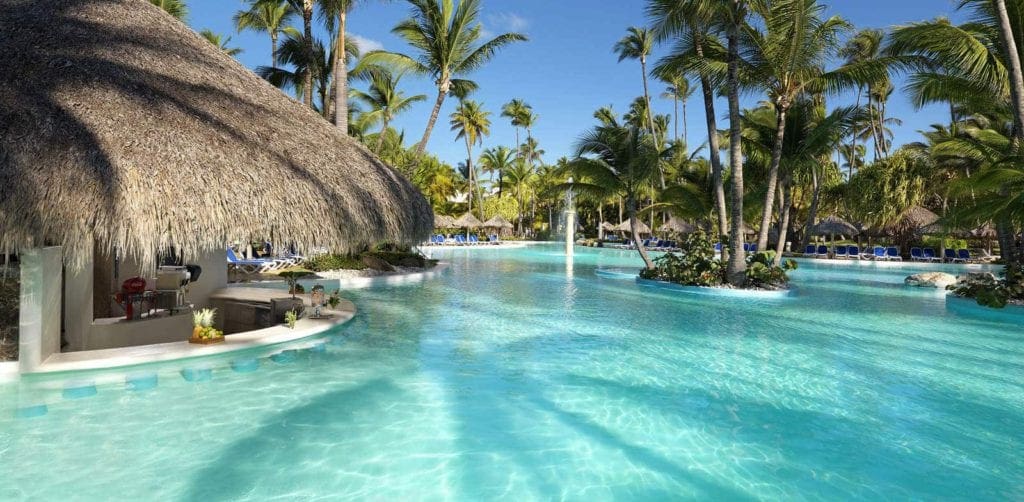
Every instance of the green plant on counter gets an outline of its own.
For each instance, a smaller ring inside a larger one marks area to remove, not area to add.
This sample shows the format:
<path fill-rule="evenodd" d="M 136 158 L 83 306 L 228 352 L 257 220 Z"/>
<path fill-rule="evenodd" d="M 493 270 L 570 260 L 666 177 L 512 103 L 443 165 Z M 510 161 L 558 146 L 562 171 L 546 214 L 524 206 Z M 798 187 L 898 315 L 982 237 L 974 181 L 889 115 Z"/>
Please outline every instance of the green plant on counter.
<path fill-rule="evenodd" d="M 285 321 L 289 329 L 293 329 L 295 328 L 298 318 L 297 314 L 294 310 L 290 310 L 285 313 Z"/>
<path fill-rule="evenodd" d="M 340 294 L 340 290 L 336 290 L 327 298 L 327 302 L 331 309 L 336 309 L 339 304 L 340 304 L 341 300 Z"/>

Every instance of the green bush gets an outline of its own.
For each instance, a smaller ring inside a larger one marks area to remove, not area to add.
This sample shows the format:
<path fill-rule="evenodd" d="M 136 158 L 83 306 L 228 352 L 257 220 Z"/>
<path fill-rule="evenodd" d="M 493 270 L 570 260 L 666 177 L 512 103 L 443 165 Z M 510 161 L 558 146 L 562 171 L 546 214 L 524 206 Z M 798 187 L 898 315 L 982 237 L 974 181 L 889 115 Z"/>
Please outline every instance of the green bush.
<path fill-rule="evenodd" d="M 760 288 L 775 289 L 785 286 L 789 281 L 786 271 L 797 269 L 797 261 L 790 259 L 782 260 L 781 265 L 777 266 L 773 265 L 775 255 L 775 251 L 756 252 L 747 257 L 747 268 L 746 275 L 747 285 Z"/>
<path fill-rule="evenodd" d="M 303 266 L 316 272 L 321 272 L 333 270 L 363 270 L 367 266 L 357 257 L 333 254 L 325 254 L 307 259 L 303 264 Z"/>
<path fill-rule="evenodd" d="M 409 251 L 377 251 L 365 253 L 367 255 L 379 258 L 394 266 L 425 268 L 433 267 L 437 262 L 436 260 L 429 260 L 420 254 Z"/>
<path fill-rule="evenodd" d="M 699 229 L 685 238 L 680 244 L 680 254 L 668 253 L 654 260 L 655 268 L 641 270 L 641 277 L 646 279 L 661 280 L 683 285 L 700 286 L 716 286 L 722 284 L 724 277 L 724 267 L 720 260 L 716 258 L 713 243 L 703 231 Z"/>
<path fill-rule="evenodd" d="M 1004 308 L 1011 300 L 1024 302 L 1024 271 L 1014 268 L 1007 267 L 1005 271 L 1006 279 L 998 279 L 988 275 L 981 275 L 962 282 L 947 287 L 957 296 L 976 299 L 977 304 L 993 308 Z"/>
<path fill-rule="evenodd" d="M 966 249 L 968 245 L 967 241 L 963 239 L 957 239 L 949 237 L 929 236 L 924 236 L 922 239 L 922 243 L 923 247 L 929 247 L 937 250 L 940 249 Z"/>

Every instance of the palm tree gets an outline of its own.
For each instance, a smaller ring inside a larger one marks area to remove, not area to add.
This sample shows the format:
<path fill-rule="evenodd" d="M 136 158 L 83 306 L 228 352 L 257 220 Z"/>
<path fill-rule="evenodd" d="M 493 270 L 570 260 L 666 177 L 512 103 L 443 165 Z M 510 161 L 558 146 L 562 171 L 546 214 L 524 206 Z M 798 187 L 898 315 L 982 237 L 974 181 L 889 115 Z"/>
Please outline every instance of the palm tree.
<path fill-rule="evenodd" d="M 646 63 L 648 56 L 653 49 L 654 37 L 649 29 L 630 26 L 627 30 L 627 35 L 614 44 L 613 50 L 619 55 L 619 63 L 626 59 L 639 59 L 641 67 L 644 96 L 647 112 L 647 125 L 652 134 L 655 134 L 654 123 L 648 88 Z"/>
<path fill-rule="evenodd" d="M 687 130 L 686 102 L 695 90 L 691 85 L 688 79 L 681 73 L 677 73 L 663 80 L 669 85 L 661 95 L 662 99 L 672 99 L 674 106 L 674 136 L 677 141 L 680 139 L 678 127 L 679 119 L 679 105 L 682 104 L 683 134 L 683 138 L 688 137 Z"/>
<path fill-rule="evenodd" d="M 316 59 L 314 45 L 314 40 L 312 32 L 312 19 L 314 0 L 301 0 L 301 11 L 303 23 L 303 38 L 304 48 L 307 61 L 312 61 Z M 303 101 L 308 107 L 313 108 L 312 92 L 313 88 L 313 65 L 308 65 L 302 74 L 303 80 Z"/>
<path fill-rule="evenodd" d="M 220 34 L 218 34 L 209 29 L 204 29 L 199 33 L 202 37 L 223 51 L 230 56 L 235 56 L 244 50 L 240 48 L 234 48 L 227 46 L 230 42 L 231 38 L 230 36 L 226 37 Z"/>
<path fill-rule="evenodd" d="M 625 127 L 600 125 L 584 134 L 575 146 L 575 158 L 570 165 L 576 181 L 571 188 L 584 196 L 600 200 L 616 196 L 624 198 L 630 224 L 632 237 L 639 253 L 648 269 L 654 268 L 637 231 L 637 217 L 641 199 L 660 172 L 659 166 L 668 155 L 667 150 L 663 151 L 657 145 L 654 137 L 643 129 L 632 126 Z"/>
<path fill-rule="evenodd" d="M 463 100 L 451 115 L 451 130 L 457 132 L 456 139 L 464 139 L 467 151 L 467 165 L 469 188 L 469 211 L 472 212 L 473 195 L 476 187 L 472 162 L 473 158 L 472 149 L 475 144 L 482 143 L 483 137 L 490 135 L 490 112 L 484 110 L 480 104 L 471 100 Z M 482 219 L 482 204 L 479 204 Z"/>
<path fill-rule="evenodd" d="M 497 173 L 498 179 L 499 197 L 503 196 L 504 182 L 504 174 L 514 163 L 515 155 L 512 150 L 505 146 L 498 146 L 500 147 L 486 149 L 482 154 L 480 160 L 485 172 L 492 173 Z"/>
<path fill-rule="evenodd" d="M 515 98 L 502 106 L 501 117 L 508 118 L 515 131 L 515 144 L 520 145 L 520 128 L 522 125 L 521 120 L 525 111 L 531 107 L 521 99 Z M 517 147 L 516 151 L 517 159 L 519 150 Z"/>
<path fill-rule="evenodd" d="M 184 0 L 149 0 L 150 3 L 160 8 L 180 21 L 184 21 L 187 16 L 187 6 Z"/>
<path fill-rule="evenodd" d="M 826 7 L 815 0 L 778 0 L 770 3 L 755 4 L 755 10 L 764 20 L 764 31 L 751 27 L 745 30 L 750 50 L 747 57 L 746 78 L 764 87 L 775 109 L 776 115 L 776 135 L 769 169 L 757 247 L 761 250 L 766 249 L 774 205 L 785 134 L 786 114 L 799 95 L 810 90 L 834 90 L 852 80 L 847 76 L 850 66 L 826 73 L 822 69 L 825 63 L 839 48 L 839 36 L 851 26 L 839 16 L 822 19 Z M 860 63 L 857 68 L 869 65 Z"/>
<path fill-rule="evenodd" d="M 711 14 L 719 16 L 727 34 L 726 77 L 726 92 L 729 111 L 729 134 L 730 142 L 729 153 L 732 183 L 732 200 L 730 220 L 730 247 L 726 269 L 726 281 L 735 286 L 742 286 L 746 281 L 746 258 L 744 250 L 743 217 L 743 205 L 744 189 L 740 107 L 739 103 L 740 83 L 740 53 L 741 31 L 746 24 L 748 13 L 746 0 L 730 0 L 722 9 Z"/>
<path fill-rule="evenodd" d="M 607 106 L 597 109 L 592 116 L 605 126 L 619 126 L 618 118 L 611 106 Z"/>
<path fill-rule="evenodd" d="M 321 15 L 326 21 L 327 29 L 335 34 L 336 57 L 331 60 L 332 72 L 335 76 L 333 93 L 336 101 L 334 108 L 334 124 L 343 131 L 348 131 L 348 67 L 346 61 L 339 56 L 345 53 L 347 18 L 348 14 L 360 0 L 319 0 Z"/>
<path fill-rule="evenodd" d="M 726 76 L 721 70 L 721 61 L 725 59 L 725 49 L 714 36 L 713 32 L 726 16 L 725 3 L 710 4 L 694 0 L 681 1 L 675 0 L 650 0 L 647 11 L 655 26 L 655 32 L 660 40 L 677 36 L 678 42 L 671 54 L 659 62 L 655 72 L 663 76 L 694 75 L 699 79 L 703 100 L 708 138 L 708 154 L 711 164 L 719 238 L 728 232 L 728 218 L 724 186 L 724 170 L 720 158 L 719 135 L 714 99 Z M 729 261 L 729 247 L 723 247 L 723 260 Z"/>
<path fill-rule="evenodd" d="M 271 40 L 271 67 L 277 64 L 277 58 L 278 40 L 282 34 L 298 34 L 297 30 L 287 25 L 295 14 L 293 7 L 285 0 L 249 0 L 249 10 L 240 10 L 233 17 L 237 31 L 250 30 L 260 33 L 267 33 Z"/>
<path fill-rule="evenodd" d="M 394 73 L 383 67 L 371 67 L 367 72 L 370 83 L 367 93 L 353 88 L 351 95 L 365 104 L 371 109 L 362 115 L 367 119 L 375 122 L 379 120 L 382 124 L 381 130 L 378 136 L 374 152 L 379 154 L 387 131 L 391 122 L 396 115 L 409 109 L 414 103 L 426 100 L 427 96 L 422 94 L 406 97 L 397 87 L 402 75 Z M 335 79 L 342 78 L 335 75 Z"/>
<path fill-rule="evenodd" d="M 333 50 L 327 50 L 322 41 L 316 40 L 311 41 L 314 48 L 312 60 L 307 59 L 306 42 L 300 33 L 286 35 L 278 51 L 278 65 L 273 67 L 262 66 L 256 67 L 256 73 L 277 87 L 295 89 L 297 97 L 302 97 L 306 94 L 305 77 L 308 71 L 312 76 L 313 90 L 310 90 L 310 96 L 315 91 L 320 98 L 320 113 L 328 119 L 331 70 L 330 62 Z M 345 45 L 349 57 L 358 56 L 358 46 L 351 40 Z"/>
<path fill-rule="evenodd" d="M 460 0 L 457 5 L 451 0 L 408 0 L 412 7 L 412 16 L 397 25 L 392 32 L 409 43 L 416 52 L 416 57 L 393 52 L 377 51 L 368 53 L 363 59 L 364 64 L 389 64 L 418 74 L 431 76 L 435 81 L 438 91 L 436 101 L 421 140 L 417 146 L 416 154 L 423 154 L 446 96 L 454 85 L 458 85 L 458 76 L 467 74 L 481 67 L 495 55 L 499 49 L 513 42 L 528 40 L 524 35 L 517 33 L 505 33 L 479 45 L 483 27 L 478 22 L 480 11 L 480 0 Z"/>
<path fill-rule="evenodd" d="M 857 32 L 838 53 L 838 56 L 844 58 L 847 64 L 854 64 L 864 61 L 876 60 L 881 58 L 885 32 L 877 29 L 864 29 Z M 864 90 L 862 85 L 857 85 L 858 91 L 856 95 L 856 106 L 860 107 L 862 97 Z M 857 150 L 858 133 L 851 134 L 853 151 Z M 871 107 L 871 83 L 868 87 L 869 105 Z M 850 175 L 858 167 L 851 164 L 850 169 Z M 874 123 L 872 114 L 870 127 L 874 132 Z M 853 157 L 854 162 L 858 159 Z M 873 138 L 878 137 L 873 134 Z M 876 145 L 876 153 L 878 149 Z"/>
<path fill-rule="evenodd" d="M 517 234 L 523 235 L 523 225 L 525 213 L 526 197 L 533 192 L 533 186 L 538 180 L 538 175 L 531 166 L 520 160 L 513 161 L 510 168 L 506 172 L 506 179 L 501 185 L 510 190 L 517 203 Z"/>

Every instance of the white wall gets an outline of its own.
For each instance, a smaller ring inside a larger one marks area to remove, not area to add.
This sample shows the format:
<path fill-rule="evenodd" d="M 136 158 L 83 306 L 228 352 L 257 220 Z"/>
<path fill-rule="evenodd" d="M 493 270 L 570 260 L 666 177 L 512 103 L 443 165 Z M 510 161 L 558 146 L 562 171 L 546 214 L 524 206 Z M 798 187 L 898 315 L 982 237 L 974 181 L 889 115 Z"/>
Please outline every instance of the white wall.
<path fill-rule="evenodd" d="M 60 247 L 33 248 L 21 254 L 21 272 L 19 326 L 19 367 L 21 372 L 33 371 L 52 354 L 60 351 L 61 319 L 62 251 Z"/>

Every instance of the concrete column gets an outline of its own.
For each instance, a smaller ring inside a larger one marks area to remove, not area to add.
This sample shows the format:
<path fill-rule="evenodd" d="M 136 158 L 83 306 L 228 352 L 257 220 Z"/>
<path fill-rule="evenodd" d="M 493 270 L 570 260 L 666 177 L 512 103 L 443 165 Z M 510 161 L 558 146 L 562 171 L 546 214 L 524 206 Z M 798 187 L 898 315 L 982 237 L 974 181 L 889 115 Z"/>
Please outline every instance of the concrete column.
<path fill-rule="evenodd" d="M 52 354 L 60 352 L 61 321 L 62 251 L 60 247 L 33 248 L 21 255 L 21 273 L 19 325 L 19 369 L 22 373 L 34 371 Z"/>
<path fill-rule="evenodd" d="M 84 343 L 94 318 L 94 298 L 93 294 L 94 282 L 94 266 L 91 257 L 81 270 L 67 269 L 65 273 L 64 284 L 64 330 L 67 343 L 66 351 L 79 351 L 84 350 Z M 105 300 L 109 303 L 109 299 Z"/>

